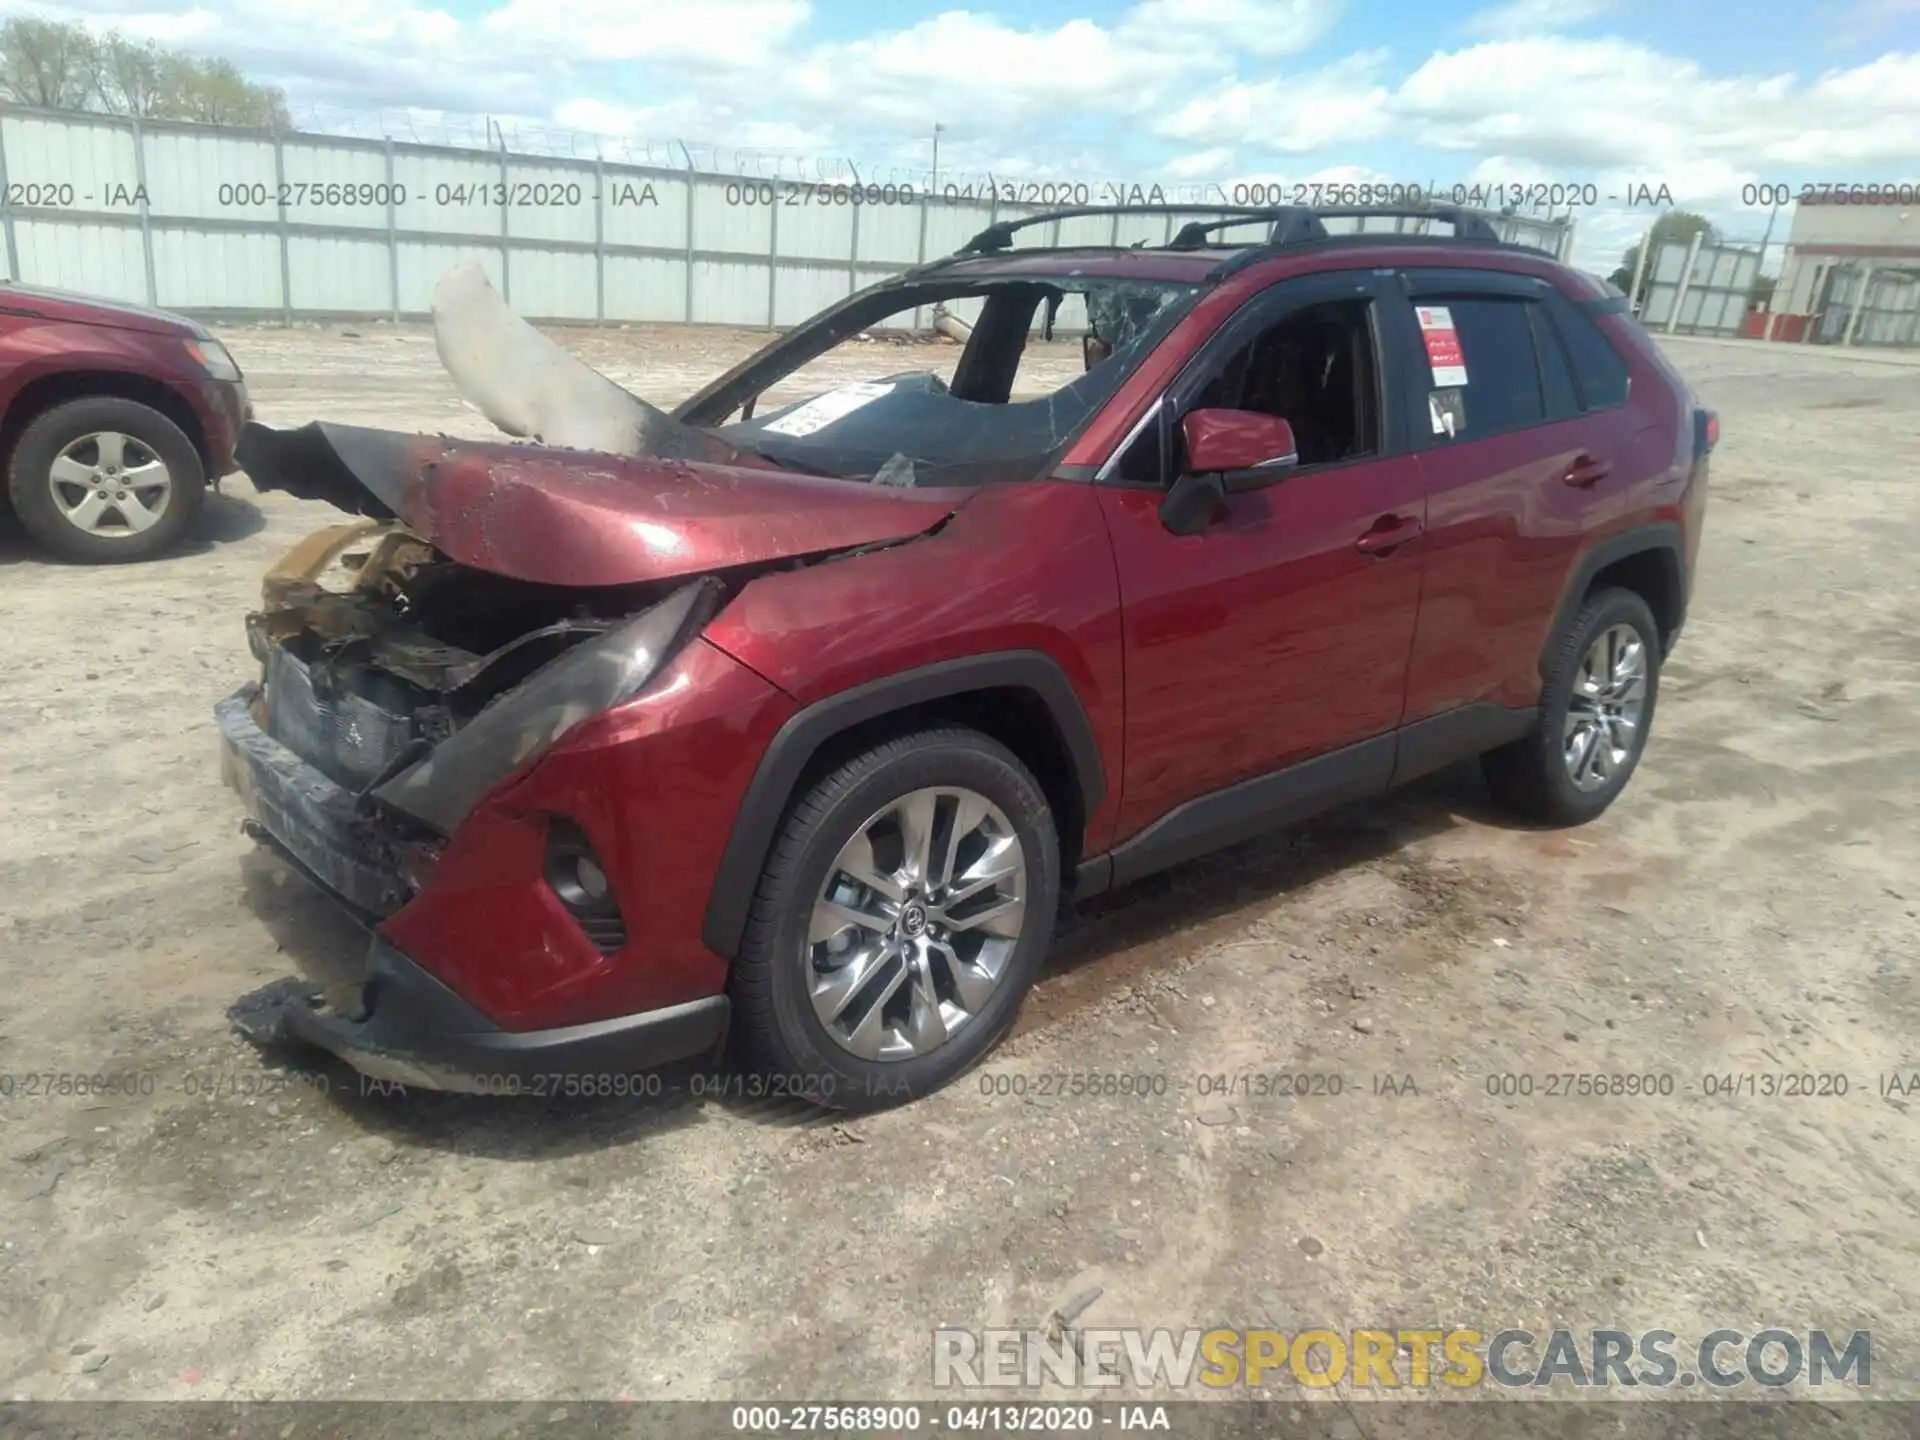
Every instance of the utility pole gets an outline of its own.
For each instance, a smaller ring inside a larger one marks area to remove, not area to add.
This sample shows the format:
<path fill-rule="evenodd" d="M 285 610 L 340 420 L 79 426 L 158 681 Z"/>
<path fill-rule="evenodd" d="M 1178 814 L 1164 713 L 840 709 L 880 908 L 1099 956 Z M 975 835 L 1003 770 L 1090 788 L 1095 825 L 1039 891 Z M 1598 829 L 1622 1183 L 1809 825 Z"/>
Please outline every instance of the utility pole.
<path fill-rule="evenodd" d="M 1648 256 L 1657 233 L 1657 222 L 1642 235 L 1628 292 L 1630 313 L 1638 317 L 1641 310 L 1641 282 L 1648 265 Z"/>
<path fill-rule="evenodd" d="M 1770 212 L 1769 219 L 1761 242 L 1759 264 L 1756 270 L 1756 275 L 1764 267 L 1767 251 L 1779 212 L 1779 207 L 1776 203 Z"/>
<path fill-rule="evenodd" d="M 937 194 L 938 190 L 938 160 L 939 138 L 945 127 L 937 121 L 933 126 L 932 135 L 932 174 L 929 189 Z"/>

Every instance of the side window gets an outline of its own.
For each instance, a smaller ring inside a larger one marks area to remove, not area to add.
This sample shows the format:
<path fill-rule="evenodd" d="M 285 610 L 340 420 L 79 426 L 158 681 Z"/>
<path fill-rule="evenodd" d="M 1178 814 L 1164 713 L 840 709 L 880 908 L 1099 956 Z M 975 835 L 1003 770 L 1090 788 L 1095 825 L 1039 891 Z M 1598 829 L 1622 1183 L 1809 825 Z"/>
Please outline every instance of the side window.
<path fill-rule="evenodd" d="M 1434 388 L 1430 405 L 1434 433 L 1453 440 L 1476 439 L 1539 423 L 1547 417 L 1541 374 L 1534 343 L 1529 302 L 1517 298 L 1461 297 L 1418 307 L 1430 360 L 1437 356 L 1459 362 L 1445 369 L 1465 371 L 1465 384 Z M 1458 355 L 1451 352 L 1444 337 L 1451 329 Z"/>
<path fill-rule="evenodd" d="M 1382 452 L 1378 373 L 1370 301 L 1355 299 L 1319 303 L 1292 310 L 1215 359 L 1200 388 L 1183 409 L 1226 408 L 1255 411 L 1287 419 L 1294 431 L 1301 469 L 1376 456 Z M 1184 443 L 1176 428 L 1172 441 L 1175 475 L 1184 470 Z"/>
<path fill-rule="evenodd" d="M 1624 360 L 1598 325 L 1576 306 L 1556 296 L 1551 305 L 1551 318 L 1567 349 L 1584 406 L 1589 410 L 1625 403 L 1628 392 L 1628 371 Z"/>
<path fill-rule="evenodd" d="M 1545 309 L 1537 304 L 1527 304 L 1542 376 L 1547 418 L 1556 421 L 1574 418 L 1580 413 L 1581 407 L 1569 362 L 1562 344 Z"/>

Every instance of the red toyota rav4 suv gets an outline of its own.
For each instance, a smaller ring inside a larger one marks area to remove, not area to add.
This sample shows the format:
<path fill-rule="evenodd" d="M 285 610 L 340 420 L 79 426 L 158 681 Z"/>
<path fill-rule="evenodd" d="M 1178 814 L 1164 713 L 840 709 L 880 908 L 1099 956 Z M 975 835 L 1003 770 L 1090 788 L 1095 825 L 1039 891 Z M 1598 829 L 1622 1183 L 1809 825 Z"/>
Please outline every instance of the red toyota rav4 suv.
<path fill-rule="evenodd" d="M 625 1094 L 633 1071 L 716 1052 L 730 1034 L 740 1061 L 790 1092 L 848 1108 L 928 1091 L 974 1063 L 1006 1032 L 1047 951 L 1062 893 L 1086 895 L 1476 754 L 1498 799 L 1538 822 L 1580 823 L 1609 806 L 1638 763 L 1688 598 L 1716 426 L 1609 289 L 1452 211 L 1453 236 L 1329 235 L 1316 211 L 1271 210 L 1258 243 L 1225 244 L 1222 221 L 1191 221 L 1166 245 L 1015 248 L 1016 221 L 990 228 L 957 254 L 854 294 L 639 429 L 638 455 L 434 439 L 332 425 L 245 432 L 240 457 L 257 485 L 328 500 L 371 519 L 314 536 L 272 573 L 249 631 L 265 675 L 218 706 L 229 780 L 247 797 L 252 828 L 373 926 L 368 975 L 354 1011 L 286 1004 L 276 1032 L 322 1045 L 373 1076 L 451 1089 Z M 755 412 L 764 393 L 843 340 L 934 305 L 975 316 L 949 374 L 894 374 Z M 1064 364 L 1032 335 L 1083 331 L 1084 351 Z"/>
<path fill-rule="evenodd" d="M 167 550 L 181 537 L 202 505 L 206 485 L 231 471 L 237 434 L 251 410 L 240 370 L 206 327 L 178 314 L 67 292 L 0 281 L 0 463 L 5 469 L 7 499 L 26 529 L 46 547 L 74 561 L 107 562 L 145 559 Z"/>

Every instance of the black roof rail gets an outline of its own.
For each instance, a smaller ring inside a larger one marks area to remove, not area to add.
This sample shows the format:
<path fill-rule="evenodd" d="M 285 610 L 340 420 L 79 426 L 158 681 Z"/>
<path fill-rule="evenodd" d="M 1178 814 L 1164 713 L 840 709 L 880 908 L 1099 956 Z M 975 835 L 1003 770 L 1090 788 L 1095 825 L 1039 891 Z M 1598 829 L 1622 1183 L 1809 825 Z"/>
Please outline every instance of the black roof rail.
<path fill-rule="evenodd" d="M 923 274 L 964 259 L 1009 251 L 1016 232 L 1041 224 L 1101 215 L 1195 216 L 1159 249 L 1203 249 L 1214 232 L 1249 223 L 1270 222 L 1268 240 L 1244 249 L 1212 272 L 1216 280 L 1287 248 L 1336 240 L 1403 241 L 1440 240 L 1533 249 L 1504 242 L 1485 214 L 1453 204 L 1412 204 L 1397 206 L 1311 206 L 1229 207 L 1184 204 L 1152 205 L 1109 205 L 1068 208 L 1009 218 L 988 226 L 951 254 L 911 268 L 906 276 Z M 1323 225 L 1323 218 L 1354 218 L 1363 221 L 1376 217 L 1430 219 L 1451 223 L 1454 233 L 1446 237 L 1379 232 L 1334 236 Z"/>
<path fill-rule="evenodd" d="M 1267 245 L 1299 244 L 1331 238 L 1319 218 L 1322 212 L 1303 206 L 1278 206 L 1235 211 L 1222 218 L 1190 221 L 1166 244 L 1169 249 L 1204 248 L 1212 232 L 1262 220 L 1273 221 Z M 1218 216 L 1223 212 L 1216 210 L 1208 213 Z"/>
<path fill-rule="evenodd" d="M 971 238 L 948 259 L 993 253 L 1010 248 L 1014 234 L 1034 225 L 1098 215 L 1176 216 L 1181 215 L 1217 217 L 1227 212 L 1224 207 L 1183 204 L 1156 205 L 1112 205 L 1069 208 L 1010 218 L 990 225 Z M 1295 210 L 1301 207 L 1269 207 L 1241 211 L 1242 218 L 1275 218 L 1284 211 Z"/>
<path fill-rule="evenodd" d="M 1412 204 L 1394 206 L 1315 207 L 1315 214 L 1325 217 L 1366 219 L 1376 217 L 1437 219 L 1450 222 L 1454 227 L 1454 240 L 1497 244 L 1504 243 L 1486 216 L 1477 211 L 1453 204 Z"/>
<path fill-rule="evenodd" d="M 1316 237 L 1344 243 L 1381 244 L 1486 244 L 1511 250 L 1522 249 L 1552 255 L 1535 247 L 1504 241 L 1484 214 L 1456 205 L 1415 205 L 1380 207 L 1314 207 L 1314 216 L 1364 219 L 1375 217 L 1437 219 L 1452 223 L 1455 234 L 1447 236 L 1393 232 L 1364 232 Z M 1277 239 L 1266 244 L 1243 249 L 1214 268 L 1207 278 L 1216 282 L 1304 242 L 1300 240 Z"/>

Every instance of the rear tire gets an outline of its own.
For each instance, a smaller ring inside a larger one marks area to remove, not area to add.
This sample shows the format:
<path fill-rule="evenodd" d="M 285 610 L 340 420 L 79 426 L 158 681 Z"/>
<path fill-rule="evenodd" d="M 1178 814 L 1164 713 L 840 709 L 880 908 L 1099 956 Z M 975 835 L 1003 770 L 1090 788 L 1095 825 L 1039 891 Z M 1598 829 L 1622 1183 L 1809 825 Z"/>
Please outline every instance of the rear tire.
<path fill-rule="evenodd" d="M 773 1082 L 772 1090 L 847 1111 L 877 1108 L 937 1091 L 980 1060 L 1007 1033 L 1049 947 L 1060 890 L 1060 857 L 1054 821 L 1041 788 L 1017 757 L 997 742 L 971 729 L 941 728 L 887 741 L 837 767 L 793 802 L 770 850 L 730 980 L 737 1057 L 744 1068 Z"/>
<path fill-rule="evenodd" d="M 37 415 L 22 431 L 7 468 L 10 500 L 24 527 L 46 548 L 68 559 L 85 563 L 129 562 L 150 558 L 170 549 L 200 512 L 206 486 L 204 467 L 190 440 L 172 420 L 152 407 L 120 397 L 94 396 L 61 403 Z"/>
<path fill-rule="evenodd" d="M 1544 678 L 1538 721 L 1528 736 L 1482 756 L 1483 770 L 1495 801 L 1524 818 L 1555 827 L 1583 824 L 1605 811 L 1626 786 L 1643 752 L 1655 714 L 1661 659 L 1660 632 L 1646 601 L 1634 591 L 1611 587 L 1589 597 L 1553 647 Z M 1637 674 L 1637 686 L 1615 678 Z"/>

